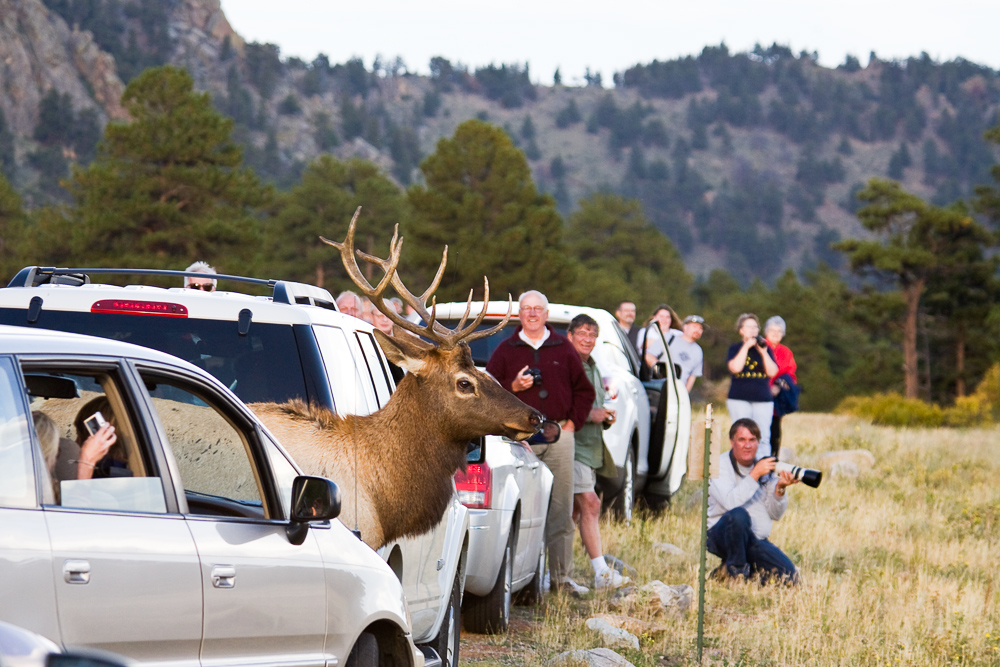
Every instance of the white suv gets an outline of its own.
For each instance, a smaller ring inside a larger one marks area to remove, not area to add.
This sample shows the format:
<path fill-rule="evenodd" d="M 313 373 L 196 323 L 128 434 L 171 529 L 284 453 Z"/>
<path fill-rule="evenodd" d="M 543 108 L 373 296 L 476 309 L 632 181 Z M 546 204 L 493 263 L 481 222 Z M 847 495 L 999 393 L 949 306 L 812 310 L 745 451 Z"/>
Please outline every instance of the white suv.
<path fill-rule="evenodd" d="M 600 333 L 592 355 L 601 373 L 608 396 L 607 404 L 616 411 L 616 422 L 603 433 L 605 441 L 618 469 L 617 479 L 597 477 L 606 504 L 621 518 L 630 520 L 636 498 L 642 493 L 651 507 L 661 507 L 679 488 L 686 473 L 691 423 L 690 399 L 685 387 L 679 380 L 679 370 L 671 363 L 666 364 L 666 380 L 640 381 L 638 356 L 611 314 L 605 310 L 573 305 L 549 304 L 548 324 L 564 335 L 571 320 L 578 314 L 587 314 L 599 324 Z M 473 341 L 470 345 L 476 365 L 485 365 L 494 349 L 519 326 L 516 302 L 506 329 L 486 338 Z M 437 320 L 446 326 L 463 316 L 466 303 L 447 303 L 437 305 Z M 481 327 L 493 326 L 508 313 L 508 302 L 490 301 Z M 482 310 L 482 302 L 472 302 L 470 316 L 476 317 Z"/>
<path fill-rule="evenodd" d="M 191 364 L 155 350 L 88 336 L 0 325 L 0 569 L 0 621 L 13 623 L 62 645 L 116 652 L 140 663 L 181 666 L 373 664 L 424 665 L 424 655 L 412 642 L 402 588 L 391 569 L 336 519 L 340 504 L 337 486 L 326 478 L 306 477 L 244 404 L 209 374 Z M 84 422 L 97 411 L 113 426 L 116 440 L 104 458 L 91 458 L 93 441 L 85 439 Z M 60 468 L 64 455 L 72 469 Z"/>
<path fill-rule="evenodd" d="M 31 266 L 19 272 L 6 289 L 0 289 L 0 324 L 71 331 L 127 341 L 167 352 L 207 370 L 246 402 L 283 402 L 296 397 L 341 414 L 370 414 L 385 405 L 395 388 L 390 368 L 367 322 L 338 313 L 331 293 L 311 285 L 228 276 L 214 276 L 228 286 L 232 281 L 272 292 L 268 297 L 241 293 L 132 285 L 124 287 L 90 283 L 90 276 L 106 274 L 168 276 L 177 286 L 182 283 L 183 272 L 114 269 L 42 269 Z M 430 665 L 440 658 L 446 667 L 457 666 L 461 606 L 469 530 L 468 510 L 453 497 L 441 522 L 426 534 L 386 544 L 379 552 L 402 580 L 411 617 L 414 641 L 426 649 Z"/>

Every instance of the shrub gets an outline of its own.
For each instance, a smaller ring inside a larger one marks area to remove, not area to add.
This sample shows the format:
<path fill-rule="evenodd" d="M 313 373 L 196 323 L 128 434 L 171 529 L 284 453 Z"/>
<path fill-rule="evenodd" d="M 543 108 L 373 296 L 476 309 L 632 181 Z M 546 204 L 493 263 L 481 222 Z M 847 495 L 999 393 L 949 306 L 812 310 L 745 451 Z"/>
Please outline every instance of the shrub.
<path fill-rule="evenodd" d="M 933 427 L 941 426 L 944 421 L 944 412 L 939 406 L 916 399 L 906 398 L 896 393 L 887 393 L 864 397 L 847 397 L 836 407 L 835 412 L 850 414 L 870 420 L 873 424 L 890 426 Z"/>

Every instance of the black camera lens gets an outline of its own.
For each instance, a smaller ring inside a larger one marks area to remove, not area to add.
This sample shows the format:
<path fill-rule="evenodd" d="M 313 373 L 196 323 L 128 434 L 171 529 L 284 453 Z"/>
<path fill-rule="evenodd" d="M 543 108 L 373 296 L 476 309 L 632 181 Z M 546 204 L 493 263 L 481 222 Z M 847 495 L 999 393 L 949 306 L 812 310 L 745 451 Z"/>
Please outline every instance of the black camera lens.
<path fill-rule="evenodd" d="M 756 335 L 756 342 L 759 347 L 764 347 L 766 344 L 766 339 L 762 336 L 758 335 L 757 337 Z"/>
<path fill-rule="evenodd" d="M 525 372 L 533 378 L 534 384 L 542 384 L 542 373 L 540 369 L 536 368 L 530 368 Z"/>

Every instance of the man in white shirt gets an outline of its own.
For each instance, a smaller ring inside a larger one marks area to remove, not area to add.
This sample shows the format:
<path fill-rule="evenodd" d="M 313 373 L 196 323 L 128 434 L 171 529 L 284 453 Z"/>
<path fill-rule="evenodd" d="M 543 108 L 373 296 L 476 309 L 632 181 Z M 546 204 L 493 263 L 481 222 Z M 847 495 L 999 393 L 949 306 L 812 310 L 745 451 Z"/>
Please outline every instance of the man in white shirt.
<path fill-rule="evenodd" d="M 684 319 L 681 336 L 673 336 L 668 345 L 672 361 L 681 367 L 681 375 L 680 380 L 685 384 L 686 390 L 690 393 L 697 378 L 702 376 L 703 370 L 703 352 L 697 341 L 701 338 L 704 328 L 704 319 L 697 315 L 689 315 Z"/>
<path fill-rule="evenodd" d="M 796 568 L 789 558 L 768 540 L 773 522 L 781 519 L 788 506 L 787 487 L 800 482 L 785 470 L 774 476 L 775 458 L 755 459 L 761 431 L 752 419 L 738 419 L 730 429 L 731 450 L 720 458 L 719 477 L 710 481 L 709 493 L 707 550 L 724 561 L 719 571 L 730 577 L 748 579 L 756 574 L 764 584 L 772 578 L 794 584 L 798 579 Z"/>

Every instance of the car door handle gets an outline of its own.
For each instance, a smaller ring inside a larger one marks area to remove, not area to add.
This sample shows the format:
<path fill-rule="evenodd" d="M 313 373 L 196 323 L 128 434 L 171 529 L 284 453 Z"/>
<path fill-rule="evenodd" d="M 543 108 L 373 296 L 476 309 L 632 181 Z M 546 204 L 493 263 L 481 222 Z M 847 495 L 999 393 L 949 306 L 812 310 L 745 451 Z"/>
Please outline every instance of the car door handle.
<path fill-rule="evenodd" d="M 235 588 L 235 583 L 236 572 L 235 567 L 226 565 L 217 565 L 212 568 L 211 575 L 214 588 L 227 589 Z"/>
<path fill-rule="evenodd" d="M 80 559 L 69 559 L 64 562 L 63 570 L 65 583 L 74 584 L 87 584 L 90 580 L 90 565 L 88 561 Z"/>
<path fill-rule="evenodd" d="M 514 464 L 514 467 L 519 469 L 520 468 L 524 466 L 524 461 L 522 460 L 516 460 Z"/>

